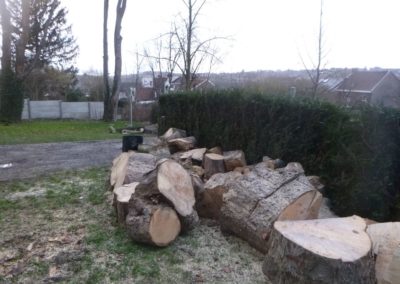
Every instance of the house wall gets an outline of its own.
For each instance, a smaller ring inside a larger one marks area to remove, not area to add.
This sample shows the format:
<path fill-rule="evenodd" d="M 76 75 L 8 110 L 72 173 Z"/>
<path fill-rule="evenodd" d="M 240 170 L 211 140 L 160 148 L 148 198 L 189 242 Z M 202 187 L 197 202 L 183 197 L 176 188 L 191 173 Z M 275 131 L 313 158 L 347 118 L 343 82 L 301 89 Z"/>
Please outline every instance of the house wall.
<path fill-rule="evenodd" d="M 379 85 L 373 92 L 371 100 L 371 104 L 386 106 L 384 107 L 389 107 L 400 108 L 400 81 L 391 73 L 383 79 Z"/>
<path fill-rule="evenodd" d="M 335 100 L 337 104 L 348 106 L 356 106 L 368 103 L 372 102 L 371 101 L 371 93 L 348 92 L 345 92 L 337 91 L 335 95 L 336 100 Z"/>

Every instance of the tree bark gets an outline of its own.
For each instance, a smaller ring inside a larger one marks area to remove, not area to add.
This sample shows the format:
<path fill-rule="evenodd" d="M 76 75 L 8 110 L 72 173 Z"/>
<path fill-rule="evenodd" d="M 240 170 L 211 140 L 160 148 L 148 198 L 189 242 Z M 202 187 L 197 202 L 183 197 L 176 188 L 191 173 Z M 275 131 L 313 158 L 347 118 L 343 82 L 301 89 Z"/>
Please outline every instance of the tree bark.
<path fill-rule="evenodd" d="M 247 241 L 250 245 L 263 252 L 268 250 L 267 244 L 272 228 L 274 222 L 280 218 L 284 220 L 285 216 L 280 216 L 288 207 L 305 194 L 310 192 L 315 194 L 315 189 L 308 181 L 300 164 L 296 163 L 290 163 L 284 168 L 276 170 L 269 169 L 263 162 L 254 166 L 251 172 L 236 179 L 234 183 L 227 183 L 227 191 L 223 196 L 223 203 L 220 216 L 221 230 L 234 234 Z M 294 206 L 290 208 L 286 214 L 286 218 L 303 218 L 308 219 L 312 217 L 317 205 L 312 206 L 314 201 L 313 196 L 305 198 L 305 202 L 300 202 L 301 206 Z"/>
<path fill-rule="evenodd" d="M 247 164 L 245 159 L 245 155 L 243 151 L 241 150 L 235 150 L 237 151 L 232 151 L 224 152 L 223 154 L 226 171 L 232 171 L 237 167 L 245 167 Z"/>
<path fill-rule="evenodd" d="M 225 171 L 224 157 L 221 155 L 209 153 L 204 155 L 203 162 L 205 173 L 205 178 L 207 179 L 214 175 L 215 174 L 220 173 L 224 173 Z"/>
<path fill-rule="evenodd" d="M 187 151 L 192 149 L 194 148 L 196 144 L 196 140 L 195 137 L 191 136 L 191 137 L 180 138 L 174 139 L 168 141 L 168 147 L 170 151 L 171 154 L 173 154 L 177 152 Z"/>
<path fill-rule="evenodd" d="M 117 221 L 120 225 L 125 226 L 125 223 L 126 217 L 129 211 L 128 204 L 131 197 L 135 192 L 136 186 L 137 188 L 138 182 L 133 182 L 135 183 L 128 184 L 114 189 L 113 191 L 114 195 L 114 199 L 113 201 L 116 211 L 117 217 Z"/>
<path fill-rule="evenodd" d="M 263 271 L 272 283 L 337 284 L 361 284 L 376 283 L 371 242 L 365 231 L 366 225 L 362 218 L 354 216 L 352 217 L 315 220 L 276 222 L 268 245 L 269 249 L 263 264 Z"/>
<path fill-rule="evenodd" d="M 109 0 L 104 0 L 104 4 L 103 33 L 103 72 L 104 94 L 104 107 L 103 120 L 108 121 L 112 121 L 113 108 L 113 104 L 110 93 L 109 77 L 108 60 L 108 16 L 109 4 Z"/>
<path fill-rule="evenodd" d="M 11 62 L 12 54 L 11 46 L 12 38 L 12 30 L 10 13 L 8 8 L 6 4 L 6 0 L 0 0 L 0 12 L 2 32 L 2 56 L 1 60 L 2 66 L 2 71 L 7 70 L 12 70 Z"/>
<path fill-rule="evenodd" d="M 376 263 L 375 268 L 378 284 L 395 284 L 400 283 L 400 222 L 395 222 L 391 223 L 380 223 L 368 225 L 367 232 L 372 241 L 374 254 L 376 257 Z"/>
<path fill-rule="evenodd" d="M 134 241 L 153 245 L 161 247 L 167 246 L 176 239 L 180 232 L 181 226 L 179 219 L 175 211 L 164 203 L 158 204 L 154 204 L 151 200 L 147 200 L 140 197 L 133 197 L 129 202 L 129 213 L 126 219 L 126 226 L 128 234 Z"/>
<path fill-rule="evenodd" d="M 121 33 L 122 25 L 121 27 L 123 17 L 125 12 L 127 0 L 118 0 L 116 12 L 116 21 L 114 35 L 114 44 L 115 62 L 115 66 L 113 82 L 112 91 L 112 96 L 111 98 L 116 105 L 118 105 L 118 98 L 120 87 L 121 80 L 122 64 L 122 51 L 121 53 L 122 45 L 122 38 Z M 114 116 L 115 120 L 117 114 L 115 111 Z"/>

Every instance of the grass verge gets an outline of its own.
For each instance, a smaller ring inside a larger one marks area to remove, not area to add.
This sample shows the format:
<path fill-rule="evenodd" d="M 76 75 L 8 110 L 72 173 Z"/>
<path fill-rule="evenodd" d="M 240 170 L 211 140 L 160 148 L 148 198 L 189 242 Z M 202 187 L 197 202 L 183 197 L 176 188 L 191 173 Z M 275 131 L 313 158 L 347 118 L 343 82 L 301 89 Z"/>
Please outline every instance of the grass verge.
<path fill-rule="evenodd" d="M 54 282 L 69 283 L 190 283 L 198 282 L 209 283 L 266 283 L 261 271 L 262 255 L 251 248 L 244 242 L 234 237 L 222 235 L 217 224 L 205 220 L 193 231 L 186 235 L 179 237 L 173 244 L 166 248 L 155 248 L 135 243 L 130 240 L 124 230 L 116 225 L 116 217 L 110 202 L 111 193 L 105 190 L 105 184 L 108 170 L 104 168 L 95 168 L 90 170 L 64 172 L 33 180 L 0 183 L 0 283 L 50 283 Z"/>
<path fill-rule="evenodd" d="M 37 143 L 56 142 L 79 141 L 114 139 L 119 139 L 121 134 L 114 134 L 110 133 L 108 128 L 110 124 L 113 124 L 115 128 L 126 127 L 128 122 L 120 121 L 113 123 L 108 123 L 101 121 L 89 121 L 67 120 L 35 120 L 33 121 L 24 121 L 20 123 L 7 125 L 3 124 L 0 124 L 0 145 L 9 144 L 28 144 Z M 134 127 L 141 126 L 137 123 L 134 123 Z"/>

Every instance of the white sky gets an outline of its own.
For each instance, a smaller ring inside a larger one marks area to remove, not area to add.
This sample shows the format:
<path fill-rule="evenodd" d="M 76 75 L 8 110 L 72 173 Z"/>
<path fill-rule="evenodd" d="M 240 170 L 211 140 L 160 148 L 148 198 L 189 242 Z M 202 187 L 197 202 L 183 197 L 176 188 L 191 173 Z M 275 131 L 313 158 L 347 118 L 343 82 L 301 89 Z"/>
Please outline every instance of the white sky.
<path fill-rule="evenodd" d="M 209 0 L 199 20 L 203 35 L 230 36 L 234 40 L 221 42 L 219 46 L 223 56 L 223 62 L 213 69 L 217 72 L 238 72 L 236 71 L 303 69 L 300 53 L 310 69 L 310 58 L 316 58 L 319 20 L 319 0 Z M 400 68 L 400 0 L 325 0 L 324 9 L 324 31 L 327 67 L 367 67 Z M 170 24 L 184 7 L 181 0 L 128 0 L 127 7 L 122 25 L 123 47 L 123 74 L 132 73 L 135 68 L 135 50 L 141 51 L 150 40 L 161 34 L 169 31 Z M 73 32 L 77 39 L 80 47 L 80 54 L 76 62 L 81 73 L 96 70 L 102 72 L 102 38 L 103 0 L 62 0 L 62 4 L 69 9 L 68 21 L 73 25 Z M 113 70 L 113 35 L 116 0 L 110 0 L 109 36 L 110 70 Z"/>

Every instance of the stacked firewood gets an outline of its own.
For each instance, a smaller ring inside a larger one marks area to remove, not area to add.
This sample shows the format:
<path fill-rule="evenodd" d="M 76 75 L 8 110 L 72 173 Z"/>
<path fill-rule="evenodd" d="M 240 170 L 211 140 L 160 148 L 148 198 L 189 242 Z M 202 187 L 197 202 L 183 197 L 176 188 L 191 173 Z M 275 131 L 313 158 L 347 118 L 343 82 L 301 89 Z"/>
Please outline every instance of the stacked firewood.
<path fill-rule="evenodd" d="M 400 223 L 387 223 L 377 224 L 356 216 L 344 218 L 318 219 L 322 198 L 320 191 L 323 187 L 316 176 L 307 177 L 300 163 L 285 163 L 281 160 L 264 157 L 263 161 L 254 165 L 247 165 L 244 152 L 240 150 L 224 151 L 219 147 L 211 148 L 196 148 L 196 138 L 186 136 L 186 131 L 170 128 L 159 140 L 158 145 L 141 145 L 138 149 L 148 153 L 132 152 L 122 153 L 113 162 L 110 178 L 110 186 L 113 191 L 118 223 L 125 227 L 130 237 L 135 241 L 160 246 L 167 246 L 181 234 L 189 231 L 195 227 L 200 217 L 218 220 L 223 233 L 231 233 L 245 240 L 253 247 L 266 254 L 263 270 L 267 277 L 274 283 L 377 283 L 400 283 Z"/>

